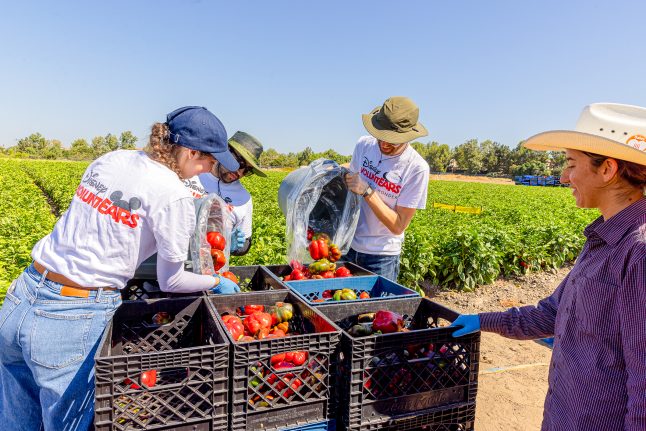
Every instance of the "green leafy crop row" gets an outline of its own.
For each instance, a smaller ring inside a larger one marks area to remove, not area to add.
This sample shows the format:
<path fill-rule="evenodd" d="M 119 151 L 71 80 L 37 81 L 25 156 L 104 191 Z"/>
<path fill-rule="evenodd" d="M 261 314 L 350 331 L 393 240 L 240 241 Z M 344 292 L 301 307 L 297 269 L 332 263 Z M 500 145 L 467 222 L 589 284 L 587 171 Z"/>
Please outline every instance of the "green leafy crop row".
<path fill-rule="evenodd" d="M 513 275 L 560 266 L 575 259 L 583 244 L 583 228 L 599 214 L 595 211 L 577 209 L 568 189 L 437 181 L 432 181 L 429 186 L 427 210 L 418 211 L 406 233 L 401 260 L 400 283 L 417 288 L 422 280 L 450 288 L 472 290 L 478 285 L 490 283 L 502 275 Z M 0 224 L 2 239 L 0 254 L 0 290 L 29 263 L 29 251 L 35 242 L 50 230 L 55 221 L 45 197 L 62 213 L 68 206 L 88 163 L 82 162 L 62 162 L 1 160 L 0 167 L 2 185 L 0 207 L 6 216 Z M 232 265 L 286 264 L 285 219 L 278 206 L 277 194 L 280 183 L 288 172 L 270 171 L 267 179 L 253 176 L 242 179 L 253 198 L 253 232 L 252 247 L 248 255 L 232 258 Z M 481 215 L 456 213 L 442 209 L 433 209 L 433 202 L 484 208 Z"/>

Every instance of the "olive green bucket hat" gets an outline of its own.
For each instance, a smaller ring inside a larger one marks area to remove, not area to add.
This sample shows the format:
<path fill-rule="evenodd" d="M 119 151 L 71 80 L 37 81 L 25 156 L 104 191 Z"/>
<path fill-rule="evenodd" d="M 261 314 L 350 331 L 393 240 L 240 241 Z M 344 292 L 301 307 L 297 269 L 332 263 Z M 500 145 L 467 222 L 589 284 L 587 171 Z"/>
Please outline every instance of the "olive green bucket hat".
<path fill-rule="evenodd" d="M 228 140 L 229 145 L 238 155 L 244 159 L 247 164 L 251 167 L 254 174 L 263 177 L 268 176 L 259 168 L 259 158 L 263 151 L 263 146 L 256 138 L 244 132 L 238 131 Z"/>
<path fill-rule="evenodd" d="M 406 97 L 398 96 L 387 99 L 381 107 L 377 107 L 369 114 L 362 114 L 363 123 L 367 131 L 376 138 L 391 144 L 403 144 L 411 141 L 419 137 L 428 135 L 427 129 L 418 121 L 419 115 L 419 108 L 412 100 Z"/>

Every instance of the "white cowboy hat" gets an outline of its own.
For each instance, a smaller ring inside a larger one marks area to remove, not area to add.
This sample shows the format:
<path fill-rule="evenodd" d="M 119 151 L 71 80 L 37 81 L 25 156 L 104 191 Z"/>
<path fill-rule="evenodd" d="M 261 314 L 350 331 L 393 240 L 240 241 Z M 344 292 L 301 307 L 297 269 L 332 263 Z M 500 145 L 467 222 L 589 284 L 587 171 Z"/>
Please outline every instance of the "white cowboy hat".
<path fill-rule="evenodd" d="M 540 133 L 527 139 L 523 145 L 528 149 L 546 151 L 562 151 L 570 149 L 593 153 L 631 162 L 646 166 L 646 108 L 630 105 L 611 103 L 595 103 L 585 107 L 577 123 L 574 131 L 559 130 Z"/>

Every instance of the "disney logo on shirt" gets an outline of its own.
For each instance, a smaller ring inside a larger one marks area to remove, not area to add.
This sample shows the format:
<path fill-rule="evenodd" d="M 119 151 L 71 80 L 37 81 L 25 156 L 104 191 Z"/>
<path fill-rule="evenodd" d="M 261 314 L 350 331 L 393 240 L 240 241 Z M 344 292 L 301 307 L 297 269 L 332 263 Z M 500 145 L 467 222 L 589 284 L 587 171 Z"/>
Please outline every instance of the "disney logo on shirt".
<path fill-rule="evenodd" d="M 98 173 L 94 173 L 91 169 L 90 172 L 85 175 L 81 182 L 96 189 L 98 193 L 103 193 L 107 191 L 108 187 L 102 183 L 96 178 L 100 175 Z"/>
<path fill-rule="evenodd" d="M 84 203 L 90 206 L 96 210 L 101 214 L 110 216 L 114 222 L 122 224 L 131 228 L 136 228 L 138 225 L 139 215 L 133 212 L 141 207 L 141 200 L 136 197 L 132 197 L 127 201 L 122 199 L 123 195 L 122 191 L 116 191 L 111 194 L 110 199 L 99 196 L 81 184 L 76 191 L 76 196 Z"/>
<path fill-rule="evenodd" d="M 365 168 L 369 169 L 377 175 L 381 173 L 381 172 L 378 168 L 378 166 L 375 166 L 373 165 L 371 160 L 369 160 L 365 155 L 364 158 L 362 165 Z"/>
<path fill-rule="evenodd" d="M 193 197 L 198 199 L 202 197 L 206 192 L 204 188 L 200 183 L 200 182 L 193 179 L 184 179 L 183 182 L 185 186 L 189 189 L 193 196 Z"/>

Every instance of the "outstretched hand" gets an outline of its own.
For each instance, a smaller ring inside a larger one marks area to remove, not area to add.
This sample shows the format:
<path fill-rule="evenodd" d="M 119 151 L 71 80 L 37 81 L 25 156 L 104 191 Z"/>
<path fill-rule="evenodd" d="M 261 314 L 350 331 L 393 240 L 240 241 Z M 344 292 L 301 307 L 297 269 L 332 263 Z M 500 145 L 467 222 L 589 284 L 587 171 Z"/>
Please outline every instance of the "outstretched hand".
<path fill-rule="evenodd" d="M 449 327 L 461 328 L 456 330 L 452 333 L 452 337 L 459 337 L 470 334 L 476 332 L 480 330 L 480 320 L 479 315 L 476 314 L 472 315 L 460 315 Z"/>
<path fill-rule="evenodd" d="M 238 285 L 227 277 L 216 275 L 215 277 L 219 279 L 218 285 L 212 289 L 212 292 L 216 294 L 230 294 L 239 293 L 240 289 Z"/>

